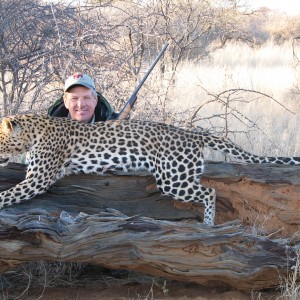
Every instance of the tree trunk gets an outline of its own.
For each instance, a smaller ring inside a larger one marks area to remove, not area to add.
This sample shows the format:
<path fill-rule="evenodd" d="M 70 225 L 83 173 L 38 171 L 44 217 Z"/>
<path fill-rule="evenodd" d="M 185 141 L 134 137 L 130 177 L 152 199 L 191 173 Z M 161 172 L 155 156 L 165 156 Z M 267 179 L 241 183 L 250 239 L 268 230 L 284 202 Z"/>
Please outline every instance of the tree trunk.
<path fill-rule="evenodd" d="M 291 267 L 295 264 L 299 242 L 296 234 L 300 221 L 298 217 L 300 206 L 297 202 L 300 196 L 299 166 L 248 165 L 217 163 L 209 163 L 202 181 L 206 185 L 217 189 L 217 224 L 240 218 L 244 224 L 240 226 L 237 221 L 211 227 L 199 223 L 198 212 L 202 216 L 202 208 L 194 206 L 185 207 L 161 195 L 156 189 L 153 178 L 148 174 L 122 174 L 116 173 L 103 176 L 79 175 L 69 176 L 59 181 L 46 193 L 26 202 L 2 209 L 0 213 L 0 271 L 4 271 L 26 261 L 44 260 L 69 262 L 74 261 L 92 263 L 115 269 L 129 269 L 177 280 L 194 282 L 209 285 L 217 282 L 245 290 L 268 288 L 279 284 L 280 276 L 285 276 L 293 271 Z M 7 189 L 23 179 L 25 174 L 24 166 L 12 164 L 5 168 L 0 169 L 0 190 Z M 108 208 L 115 208 L 123 213 L 112 210 L 104 211 Z M 270 236 L 260 236 L 256 233 L 264 233 Z"/>

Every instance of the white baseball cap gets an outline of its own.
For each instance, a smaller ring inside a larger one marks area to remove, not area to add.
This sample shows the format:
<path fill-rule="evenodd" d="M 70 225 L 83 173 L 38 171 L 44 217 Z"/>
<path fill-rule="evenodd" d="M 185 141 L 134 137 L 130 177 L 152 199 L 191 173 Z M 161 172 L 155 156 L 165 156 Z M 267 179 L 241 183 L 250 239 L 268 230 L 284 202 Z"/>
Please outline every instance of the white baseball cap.
<path fill-rule="evenodd" d="M 66 92 L 67 90 L 73 86 L 77 85 L 81 85 L 93 90 L 96 91 L 96 88 L 93 80 L 88 75 L 79 73 L 76 73 L 71 76 L 65 81 L 64 91 Z"/>

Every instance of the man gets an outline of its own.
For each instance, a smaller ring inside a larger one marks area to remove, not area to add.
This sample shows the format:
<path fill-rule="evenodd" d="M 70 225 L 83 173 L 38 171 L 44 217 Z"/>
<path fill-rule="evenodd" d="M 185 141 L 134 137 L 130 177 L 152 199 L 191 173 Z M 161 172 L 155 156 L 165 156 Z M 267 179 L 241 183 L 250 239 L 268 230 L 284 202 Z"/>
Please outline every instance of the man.
<path fill-rule="evenodd" d="M 92 78 L 85 74 L 77 73 L 68 78 L 65 83 L 63 96 L 54 103 L 48 110 L 48 115 L 54 117 L 68 117 L 77 121 L 86 123 L 90 123 L 112 119 L 116 119 L 118 116 L 108 102 L 101 94 L 96 92 L 96 88 Z M 27 163 L 26 152 L 20 157 L 20 162 L 25 164 Z"/>
<path fill-rule="evenodd" d="M 106 99 L 99 93 L 97 93 L 95 85 L 92 79 L 87 74 L 76 73 L 68 78 L 65 83 L 64 90 L 64 95 L 49 108 L 48 113 L 50 116 L 57 117 L 68 117 L 77 121 L 86 123 L 90 123 L 112 119 L 116 119 L 118 115 L 113 109 Z"/>

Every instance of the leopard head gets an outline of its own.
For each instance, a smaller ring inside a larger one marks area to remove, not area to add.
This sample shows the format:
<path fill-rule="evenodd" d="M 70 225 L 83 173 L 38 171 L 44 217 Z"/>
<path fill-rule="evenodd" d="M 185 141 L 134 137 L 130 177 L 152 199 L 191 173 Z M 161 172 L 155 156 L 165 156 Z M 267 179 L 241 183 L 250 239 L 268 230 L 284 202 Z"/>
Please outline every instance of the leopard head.
<path fill-rule="evenodd" d="M 23 144 L 24 144 L 22 137 L 22 131 L 20 127 L 17 122 L 12 118 L 14 117 L 6 117 L 8 118 L 3 118 L 0 128 L 0 166 L 4 166 L 7 165 L 9 158 L 15 155 L 21 154 L 25 152 L 26 151 Z"/>

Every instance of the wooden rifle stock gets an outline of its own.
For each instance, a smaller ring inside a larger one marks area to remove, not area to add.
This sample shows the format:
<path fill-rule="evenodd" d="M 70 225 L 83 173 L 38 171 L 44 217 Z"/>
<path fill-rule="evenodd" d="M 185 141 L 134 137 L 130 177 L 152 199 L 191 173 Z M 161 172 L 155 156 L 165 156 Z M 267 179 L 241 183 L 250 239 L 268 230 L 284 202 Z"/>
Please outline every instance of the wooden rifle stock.
<path fill-rule="evenodd" d="M 158 61 L 161 57 L 165 51 L 168 46 L 168 43 L 166 43 L 161 50 L 154 61 L 151 65 L 149 69 L 140 82 L 130 97 L 127 101 L 125 105 L 119 114 L 118 118 L 116 119 L 123 119 L 127 118 L 131 111 L 137 99 L 137 94 L 140 89 L 153 69 Z"/>

